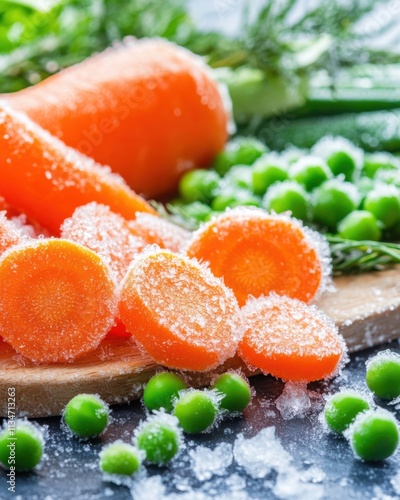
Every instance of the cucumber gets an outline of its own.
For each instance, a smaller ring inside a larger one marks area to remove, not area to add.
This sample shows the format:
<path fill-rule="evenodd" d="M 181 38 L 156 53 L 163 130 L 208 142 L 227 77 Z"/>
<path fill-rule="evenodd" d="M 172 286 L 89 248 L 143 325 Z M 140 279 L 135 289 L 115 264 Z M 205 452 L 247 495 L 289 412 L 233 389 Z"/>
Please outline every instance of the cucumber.
<path fill-rule="evenodd" d="M 357 113 L 347 113 L 333 116 L 300 118 L 289 120 L 285 118 L 280 119 L 279 131 L 277 131 L 277 120 L 264 122 L 258 129 L 256 133 L 257 137 L 263 141 L 272 149 L 282 150 L 289 144 L 302 148 L 310 148 L 321 138 L 327 135 L 344 137 L 367 151 L 383 150 L 393 152 L 400 152 L 400 107 L 389 111 L 381 111 Z"/>

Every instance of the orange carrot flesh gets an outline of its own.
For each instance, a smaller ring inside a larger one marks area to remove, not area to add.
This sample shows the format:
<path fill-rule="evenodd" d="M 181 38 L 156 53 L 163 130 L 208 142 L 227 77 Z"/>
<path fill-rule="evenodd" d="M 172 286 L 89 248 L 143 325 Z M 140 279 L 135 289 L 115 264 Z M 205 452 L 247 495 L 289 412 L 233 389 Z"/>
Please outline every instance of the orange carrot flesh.
<path fill-rule="evenodd" d="M 134 218 L 137 211 L 155 212 L 146 201 L 129 189 L 119 176 L 110 173 L 109 169 L 96 164 L 90 159 L 69 148 L 36 125 L 22 114 L 13 110 L 2 102 L 0 106 L 0 194 L 12 205 L 17 207 L 28 216 L 50 230 L 53 234 L 58 235 L 61 222 L 72 214 L 76 207 L 95 201 L 109 206 L 115 212 L 129 219 Z"/>
<path fill-rule="evenodd" d="M 207 223 L 195 233 L 187 248 L 187 255 L 209 263 L 211 271 L 217 276 L 223 277 L 225 284 L 233 290 L 240 304 L 244 304 L 250 296 L 257 297 L 268 294 L 272 291 L 280 295 L 287 295 L 308 302 L 314 298 L 323 283 L 324 272 L 323 264 L 316 245 L 297 221 L 286 216 L 269 214 L 260 209 L 253 209 L 240 207 L 228 211 Z"/>
<path fill-rule="evenodd" d="M 205 268 L 195 261 L 166 250 L 144 252 L 135 259 L 122 283 L 119 311 L 119 317 L 141 346 L 156 362 L 169 367 L 183 370 L 204 371 L 216 367 L 234 354 L 242 334 L 241 313 L 233 293 Z"/>
<path fill-rule="evenodd" d="M 207 166 L 223 147 L 227 139 L 228 115 L 218 86 L 203 62 L 188 51 L 164 40 L 155 39 L 138 41 L 110 49 L 75 66 L 62 71 L 42 82 L 7 97 L 12 106 L 26 113 L 37 123 L 70 146 L 93 158 L 99 163 L 111 166 L 112 170 L 121 174 L 135 191 L 149 197 L 156 197 L 175 190 L 180 176 L 187 170 L 196 166 Z"/>
<path fill-rule="evenodd" d="M 10 248 L 22 242 L 27 239 L 27 238 L 19 228 L 11 221 L 7 219 L 4 211 L 0 211 L 0 255 Z"/>
<path fill-rule="evenodd" d="M 113 325 L 117 306 L 116 284 L 108 268 L 99 256 L 85 247 L 63 239 L 44 239 L 17 246 L 5 252 L 0 260 L 0 302 L 2 306 L 0 313 L 0 335 L 19 353 L 36 362 L 45 363 L 56 363 L 71 362 L 82 355 L 95 349 Z"/>
<path fill-rule="evenodd" d="M 243 360 L 251 366 L 261 369 L 265 374 L 269 374 L 287 381 L 296 381 L 311 382 L 335 375 L 345 355 L 346 349 L 344 342 L 332 320 L 326 316 L 314 306 L 308 306 L 301 301 L 276 295 L 250 300 L 242 309 L 246 329 L 238 351 Z"/>
<path fill-rule="evenodd" d="M 112 212 L 109 207 L 95 202 L 92 202 L 88 204 L 77 208 L 70 218 L 66 219 L 61 226 L 61 236 L 65 238 L 85 246 L 99 254 L 110 267 L 119 281 L 123 278 L 132 260 L 148 243 L 139 236 L 134 235 L 131 230 L 127 221 L 122 217 Z"/>
<path fill-rule="evenodd" d="M 141 212 L 143 213 L 138 213 L 135 219 L 129 222 L 129 227 L 134 234 L 143 238 L 151 244 L 156 244 L 162 248 L 168 249 L 175 252 L 178 252 L 185 248 L 191 237 L 191 232 L 161 217 L 148 213 Z"/>

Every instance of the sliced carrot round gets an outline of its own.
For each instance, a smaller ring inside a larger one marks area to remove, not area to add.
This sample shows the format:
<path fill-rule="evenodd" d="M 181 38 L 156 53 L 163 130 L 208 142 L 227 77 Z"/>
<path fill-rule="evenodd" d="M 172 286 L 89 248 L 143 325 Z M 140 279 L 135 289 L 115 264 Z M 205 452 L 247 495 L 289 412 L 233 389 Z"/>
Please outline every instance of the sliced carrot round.
<path fill-rule="evenodd" d="M 149 250 L 144 252 L 135 259 L 121 285 L 119 317 L 141 346 L 155 361 L 168 367 L 185 370 L 204 371 L 215 367 L 234 355 L 243 332 L 240 309 L 232 292 L 206 268 L 195 261 L 167 250 Z"/>
<path fill-rule="evenodd" d="M 238 350 L 239 354 L 246 363 L 276 377 L 289 381 L 299 381 L 310 382 L 333 376 L 338 370 L 346 352 L 345 344 L 333 321 L 315 306 L 309 306 L 298 300 L 272 294 L 271 296 L 250 300 L 242 309 L 245 325 L 245 333 Z"/>
<path fill-rule="evenodd" d="M 133 234 L 126 219 L 111 211 L 108 206 L 94 202 L 77 208 L 74 212 L 71 217 L 66 219 L 61 226 L 61 236 L 85 246 L 99 254 L 115 273 L 118 280 L 122 279 L 126 272 L 134 256 L 141 252 L 148 242 L 138 235 Z"/>
<path fill-rule="evenodd" d="M 0 335 L 20 353 L 35 362 L 69 362 L 96 348 L 113 325 L 117 306 L 116 284 L 108 267 L 98 255 L 85 247 L 63 239 L 47 239 L 16 246 L 5 253 L 0 261 L 0 305 Z"/>
<path fill-rule="evenodd" d="M 319 247 L 321 238 L 316 243 L 310 235 L 311 231 L 304 228 L 300 222 L 285 215 L 270 214 L 260 209 L 238 207 L 226 212 L 202 226 L 194 235 L 187 249 L 187 255 L 208 262 L 212 271 L 216 276 L 223 277 L 225 284 L 233 290 L 240 304 L 244 304 L 250 296 L 257 297 L 274 292 L 280 295 L 286 295 L 307 302 L 315 298 L 324 281 L 324 276 L 329 272 L 324 269 L 327 250 L 323 249 L 321 256 Z"/>
<path fill-rule="evenodd" d="M 129 221 L 129 226 L 134 234 L 143 238 L 151 244 L 157 244 L 161 248 L 165 248 L 177 252 L 183 249 L 187 244 L 191 237 L 191 232 L 164 218 L 149 213 L 137 212 L 135 220 Z"/>

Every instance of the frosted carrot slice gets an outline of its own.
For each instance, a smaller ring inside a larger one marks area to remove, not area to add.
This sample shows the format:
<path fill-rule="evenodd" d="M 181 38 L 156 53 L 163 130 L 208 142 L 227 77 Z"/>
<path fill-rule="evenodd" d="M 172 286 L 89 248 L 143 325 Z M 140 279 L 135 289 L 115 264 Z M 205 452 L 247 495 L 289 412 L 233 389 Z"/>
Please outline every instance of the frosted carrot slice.
<path fill-rule="evenodd" d="M 70 146 L 93 158 L 100 163 L 109 165 L 116 172 L 120 173 L 135 191 L 150 197 L 155 197 L 175 190 L 180 176 L 189 168 L 209 165 L 215 155 L 223 148 L 228 135 L 228 114 L 218 85 L 204 62 L 185 49 L 161 39 L 148 39 L 137 41 L 107 50 L 83 62 L 56 74 L 39 84 L 10 95 L 8 99 L 13 107 L 24 112 L 37 123 Z"/>
<path fill-rule="evenodd" d="M 315 239 L 309 235 L 313 232 L 302 227 L 300 222 L 285 215 L 270 214 L 260 209 L 238 207 L 228 211 L 207 223 L 195 233 L 187 249 L 187 255 L 208 262 L 212 271 L 216 276 L 223 277 L 225 284 L 233 290 L 240 304 L 244 304 L 250 296 L 257 297 L 268 294 L 272 291 L 280 295 L 286 295 L 307 302 L 312 300 L 323 286 L 330 271 L 327 265 L 329 251 L 319 235 L 315 235 Z"/>
<path fill-rule="evenodd" d="M 309 306 L 298 300 L 272 294 L 272 296 L 249 300 L 242 309 L 245 325 L 245 333 L 238 350 L 239 354 L 246 363 L 276 377 L 289 381 L 298 381 L 311 382 L 335 375 L 345 357 L 346 349 L 343 339 L 332 320 L 314 306 Z"/>
<path fill-rule="evenodd" d="M 168 367 L 185 370 L 204 371 L 216 367 L 234 354 L 243 332 L 240 309 L 232 292 L 207 269 L 195 261 L 166 250 L 149 250 L 144 252 L 135 259 L 122 283 L 119 316 L 127 328 L 142 347 L 155 361 Z"/>
<path fill-rule="evenodd" d="M 129 225 L 134 234 L 142 237 L 150 243 L 157 244 L 161 248 L 165 248 L 177 252 L 183 249 L 187 244 L 191 236 L 191 232 L 161 217 L 149 213 L 137 212 L 135 220 L 129 221 Z"/>
<path fill-rule="evenodd" d="M 68 147 L 35 124 L 22 114 L 13 110 L 3 102 L 0 102 L 0 194 L 12 205 L 17 207 L 29 217 L 58 235 L 61 223 L 79 206 L 95 201 L 108 205 L 115 212 L 129 219 L 134 218 L 137 211 L 155 212 L 145 200 L 130 190 L 120 177 L 72 149 Z"/>
<path fill-rule="evenodd" d="M 49 239 L 45 240 L 35 240 L 31 243 L 19 245 L 5 252 L 0 260 L 0 302 L 2 306 L 0 312 L 0 335 L 18 352 L 35 362 L 70 362 L 82 355 L 96 348 L 113 325 L 117 306 L 116 284 L 107 266 L 97 254 L 82 246 L 64 239 Z"/>
<path fill-rule="evenodd" d="M 62 237 L 83 245 L 99 254 L 115 273 L 118 280 L 123 278 L 131 261 L 148 243 L 139 236 L 135 236 L 132 232 L 126 220 L 119 215 L 111 211 L 109 207 L 95 202 L 92 202 L 75 210 L 71 217 L 66 219 L 61 226 L 61 235 Z"/>
<path fill-rule="evenodd" d="M 8 220 L 6 216 L 4 211 L 0 211 L 0 255 L 11 247 L 20 243 L 27 239 L 27 238 L 19 227 L 15 225 L 12 221 Z"/>

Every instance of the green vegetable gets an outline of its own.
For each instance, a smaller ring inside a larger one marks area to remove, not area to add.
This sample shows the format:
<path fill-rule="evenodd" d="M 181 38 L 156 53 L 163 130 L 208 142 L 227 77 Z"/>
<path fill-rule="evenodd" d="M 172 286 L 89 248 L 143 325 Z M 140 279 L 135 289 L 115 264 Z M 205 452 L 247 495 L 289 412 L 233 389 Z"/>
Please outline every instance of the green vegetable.
<path fill-rule="evenodd" d="M 292 165 L 290 172 L 290 178 L 302 185 L 307 191 L 311 191 L 332 177 L 332 173 L 325 162 L 321 158 L 309 156 L 305 156 Z"/>
<path fill-rule="evenodd" d="M 241 412 L 247 407 L 251 400 L 251 392 L 249 384 L 245 379 L 236 373 L 228 372 L 227 373 L 220 375 L 216 380 L 212 386 L 212 389 L 218 390 L 223 396 L 220 402 L 220 407 L 232 412 Z"/>
<path fill-rule="evenodd" d="M 335 178 L 326 182 L 313 192 L 312 203 L 312 212 L 313 220 L 334 230 L 338 223 L 347 215 L 353 211 L 358 207 L 360 199 L 360 195 L 353 184 Z"/>
<path fill-rule="evenodd" d="M 389 350 L 386 350 L 379 353 L 375 356 L 367 361 L 366 368 L 366 382 L 370 390 L 378 397 L 382 399 L 394 399 L 400 396 L 400 355 Z"/>
<path fill-rule="evenodd" d="M 310 202 L 308 194 L 302 186 L 292 181 L 284 181 L 284 182 L 273 184 L 268 190 L 263 200 L 263 205 L 267 210 L 279 213 L 290 211 L 292 216 L 301 220 L 307 220 L 309 215 Z"/>
<path fill-rule="evenodd" d="M 268 150 L 265 145 L 255 138 L 247 137 L 237 137 L 229 142 L 225 150 L 217 155 L 212 166 L 221 176 L 225 175 L 234 165 L 251 165 Z"/>
<path fill-rule="evenodd" d="M 88 394 L 79 394 L 70 400 L 66 406 L 63 415 L 65 423 L 73 434 L 81 438 L 89 438 L 98 436 L 106 429 L 109 419 L 109 410 L 108 405 L 97 396 Z"/>
<path fill-rule="evenodd" d="M 162 372 L 153 376 L 148 382 L 145 387 L 143 395 L 143 400 L 145 405 L 148 410 L 159 410 L 163 408 L 170 413 L 173 409 L 173 400 L 178 397 L 179 391 L 187 388 L 187 386 L 183 380 L 178 376 L 170 372 Z"/>
<path fill-rule="evenodd" d="M 139 470 L 142 461 L 141 454 L 134 446 L 121 441 L 117 441 L 105 447 L 104 447 L 100 453 L 100 457 L 99 466 L 101 471 L 108 474 L 113 474 L 131 476 Z"/>
<path fill-rule="evenodd" d="M 275 183 L 284 181 L 288 179 L 288 167 L 284 161 L 278 157 L 267 154 L 258 159 L 253 166 L 252 171 L 252 189 L 256 195 L 264 195 L 268 188 Z"/>
<path fill-rule="evenodd" d="M 399 441 L 399 432 L 397 423 L 395 419 L 390 413 L 383 410 L 374 411 L 370 411 L 360 415 L 349 429 L 349 437 L 351 446 L 356 456 L 366 461 L 380 461 L 389 457 L 396 451 Z"/>
<path fill-rule="evenodd" d="M 324 417 L 327 424 L 332 431 L 341 434 L 349 427 L 359 413 L 368 410 L 370 407 L 366 399 L 359 394 L 349 391 L 344 391 L 336 394 L 329 398 L 324 409 Z"/>
<path fill-rule="evenodd" d="M 364 209 L 372 213 L 382 224 L 387 229 L 389 229 L 400 223 L 400 190 L 393 186 L 389 186 L 379 186 L 367 193 L 364 202 Z"/>
<path fill-rule="evenodd" d="M 241 188 L 225 187 L 221 187 L 218 193 L 211 203 L 211 208 L 215 211 L 220 212 L 224 210 L 229 207 L 231 208 L 236 206 L 245 205 L 256 206 L 261 207 L 261 199 L 255 195 L 250 191 L 246 189 Z"/>
<path fill-rule="evenodd" d="M 213 194 L 219 183 L 220 177 L 215 171 L 203 169 L 195 169 L 184 174 L 180 180 L 178 189 L 181 198 L 187 202 L 195 202 L 193 201 L 208 202 L 213 198 Z"/>
<path fill-rule="evenodd" d="M 223 182 L 221 182 L 221 190 L 232 188 L 233 189 L 239 188 L 246 189 L 251 191 L 253 182 L 252 169 L 248 166 L 236 165 L 230 169 L 224 177 Z"/>
<path fill-rule="evenodd" d="M 10 426 L 4 429 L 0 435 L 0 463 L 7 469 L 14 469 L 17 471 L 25 471 L 30 470 L 40 463 L 43 454 L 44 446 L 43 434 L 38 426 L 32 424 L 28 421 L 22 420 L 16 420 L 15 426 Z"/>
<path fill-rule="evenodd" d="M 382 234 L 377 220 L 373 214 L 365 210 L 355 210 L 347 215 L 338 225 L 338 234 L 341 238 L 353 240 L 361 240 L 380 241 Z"/>
<path fill-rule="evenodd" d="M 399 161 L 392 155 L 388 153 L 380 152 L 365 155 L 363 169 L 363 174 L 370 178 L 374 178 L 378 171 L 399 170 L 400 166 Z"/>
<path fill-rule="evenodd" d="M 174 414 L 178 419 L 180 425 L 185 432 L 190 433 L 199 433 L 205 431 L 213 424 L 218 413 L 219 407 L 218 400 L 215 394 L 204 391 L 196 390 L 191 390 L 182 394 L 181 394 L 175 405 Z"/>
<path fill-rule="evenodd" d="M 138 449 L 143 450 L 146 456 L 146 460 L 151 463 L 158 464 L 164 464 L 170 461 L 180 450 L 182 438 L 177 419 L 170 415 L 160 412 L 158 412 L 139 425 L 135 432 L 135 436 L 134 440 Z"/>

